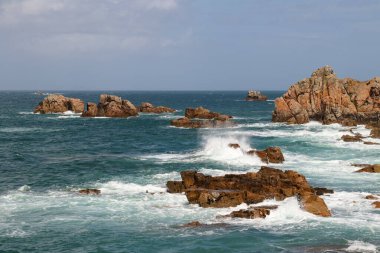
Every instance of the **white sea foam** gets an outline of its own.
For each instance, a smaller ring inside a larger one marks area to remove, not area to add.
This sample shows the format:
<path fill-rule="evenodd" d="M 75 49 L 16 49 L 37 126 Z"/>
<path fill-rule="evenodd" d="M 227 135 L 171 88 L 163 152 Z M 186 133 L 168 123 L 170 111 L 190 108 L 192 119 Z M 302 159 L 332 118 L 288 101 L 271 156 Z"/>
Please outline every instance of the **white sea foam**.
<path fill-rule="evenodd" d="M 248 155 L 244 153 L 252 149 L 250 146 L 248 138 L 244 136 L 226 134 L 220 135 L 216 135 L 212 133 L 203 136 L 202 146 L 201 150 L 196 153 L 206 159 L 213 160 L 215 161 L 232 165 L 263 165 L 262 161 L 255 155 Z M 229 147 L 229 144 L 239 144 L 241 148 L 234 149 L 236 148 Z"/>
<path fill-rule="evenodd" d="M 17 114 L 24 115 L 32 115 L 36 113 L 32 112 L 20 112 Z"/>
<path fill-rule="evenodd" d="M 141 193 L 152 192 L 150 193 L 165 192 L 166 188 L 155 185 L 141 185 L 133 183 L 125 183 L 117 181 L 110 181 L 108 182 L 103 184 L 99 184 L 100 188 L 99 188 L 103 194 L 132 194 Z"/>
<path fill-rule="evenodd" d="M 31 187 L 27 185 L 24 185 L 22 186 L 17 190 L 23 192 L 27 192 L 31 190 Z"/>
<path fill-rule="evenodd" d="M 361 241 L 354 240 L 356 241 L 349 241 L 349 247 L 345 249 L 348 252 L 367 253 L 375 253 L 377 252 L 377 248 L 375 245 Z"/>

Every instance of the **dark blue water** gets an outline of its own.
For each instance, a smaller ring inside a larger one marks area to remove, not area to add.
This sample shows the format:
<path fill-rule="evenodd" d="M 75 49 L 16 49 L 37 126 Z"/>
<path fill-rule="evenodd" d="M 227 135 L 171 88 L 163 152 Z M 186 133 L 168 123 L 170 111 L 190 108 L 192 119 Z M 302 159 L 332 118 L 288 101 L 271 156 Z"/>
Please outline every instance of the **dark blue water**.
<path fill-rule="evenodd" d="M 355 174 L 351 163 L 380 163 L 379 146 L 366 146 L 361 143 L 344 143 L 339 138 L 349 130 L 338 125 L 323 126 L 314 122 L 300 126 L 270 123 L 274 105 L 273 100 L 283 92 L 265 92 L 270 98 L 265 102 L 244 102 L 245 92 L 138 92 L 108 92 L 121 96 L 137 105 L 145 101 L 178 109 L 175 114 L 152 115 L 146 114 L 126 119 L 96 118 L 82 118 L 77 115 L 44 115 L 32 114 L 33 109 L 44 97 L 28 92 L 0 92 L 0 252 L 365 252 L 375 252 L 380 245 L 380 213 L 371 207 L 371 202 L 363 198 L 368 193 L 380 193 L 380 175 Z M 291 198 L 279 203 L 280 207 L 264 220 L 235 220 L 216 218 L 222 214 L 226 214 L 237 208 L 215 209 L 205 209 L 188 204 L 184 195 L 165 193 L 166 180 L 178 179 L 180 170 L 195 169 L 207 174 L 218 175 L 256 171 L 263 165 L 258 158 L 245 155 L 240 151 L 229 148 L 228 144 L 237 142 L 245 149 L 255 148 L 262 149 L 272 145 L 280 146 L 284 152 L 286 161 L 276 168 L 297 170 L 305 175 L 312 185 L 333 188 L 336 193 L 324 197 L 334 216 L 330 218 L 316 217 L 301 210 L 296 200 Z M 186 129 L 170 127 L 170 120 L 184 115 L 184 108 L 202 106 L 217 112 L 233 115 L 238 123 L 236 127 L 225 129 Z M 100 92 L 62 92 L 66 96 L 97 102 Z M 102 196 L 79 196 L 75 191 L 85 187 L 94 187 L 102 190 Z M 198 220 L 209 225 L 199 228 L 181 228 L 180 225 L 194 220 Z M 360 126 L 355 131 L 368 135 L 368 130 Z"/>

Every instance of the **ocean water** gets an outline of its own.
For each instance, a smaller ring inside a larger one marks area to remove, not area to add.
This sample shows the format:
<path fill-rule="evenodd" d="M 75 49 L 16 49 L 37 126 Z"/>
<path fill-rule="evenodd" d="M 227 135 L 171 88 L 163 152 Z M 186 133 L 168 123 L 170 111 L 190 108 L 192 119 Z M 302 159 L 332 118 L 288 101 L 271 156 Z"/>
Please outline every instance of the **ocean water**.
<path fill-rule="evenodd" d="M 283 92 L 266 92 L 270 99 L 265 102 L 244 102 L 245 92 L 141 92 L 108 92 L 120 96 L 137 104 L 146 101 L 159 105 L 169 106 L 178 110 L 175 114 L 146 114 L 126 119 L 98 118 L 83 118 L 71 113 L 46 115 L 32 114 L 33 109 L 43 97 L 29 92 L 0 92 L 0 252 L 364 252 L 380 252 L 380 211 L 371 207 L 371 201 L 364 199 L 366 194 L 380 194 L 380 174 L 352 173 L 358 169 L 350 163 L 380 163 L 380 146 L 357 143 L 346 143 L 340 140 L 341 135 L 349 133 L 349 128 L 338 125 L 324 126 L 315 122 L 303 125 L 288 125 L 271 122 L 271 114 L 274 107 L 273 100 Z M 252 220 L 221 218 L 216 217 L 246 207 L 245 203 L 235 208 L 207 209 L 188 204 L 185 195 L 166 193 L 165 181 L 180 179 L 179 171 L 192 169 L 211 175 L 257 171 L 264 165 L 257 157 L 247 156 L 243 152 L 229 148 L 228 143 L 238 143 L 245 149 L 256 148 L 261 149 L 274 145 L 282 147 L 286 160 L 284 164 L 271 166 L 280 169 L 292 169 L 304 174 L 313 186 L 332 188 L 336 193 L 323 197 L 333 214 L 330 218 L 318 217 L 301 210 L 293 197 L 282 201 L 268 200 L 264 203 L 280 205 L 265 219 Z M 190 129 L 174 128 L 169 125 L 170 120 L 183 115 L 185 107 L 203 106 L 217 112 L 234 115 L 237 123 L 235 127 L 224 129 Z M 66 96 L 97 102 L 100 92 L 68 92 L 61 92 Z M 100 189 L 103 193 L 99 196 L 80 196 L 75 191 L 87 187 Z M 197 228 L 184 228 L 180 225 L 196 220 L 208 225 Z M 370 131 L 360 125 L 355 131 L 366 134 Z"/>

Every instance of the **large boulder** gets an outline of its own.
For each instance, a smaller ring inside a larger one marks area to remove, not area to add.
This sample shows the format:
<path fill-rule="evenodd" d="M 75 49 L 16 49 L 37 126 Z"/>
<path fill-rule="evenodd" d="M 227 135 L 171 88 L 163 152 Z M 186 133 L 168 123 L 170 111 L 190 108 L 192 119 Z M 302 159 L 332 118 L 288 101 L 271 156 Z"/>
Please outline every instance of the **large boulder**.
<path fill-rule="evenodd" d="M 380 88 L 380 78 L 376 77 L 368 81 L 358 81 L 350 78 L 338 79 L 331 66 L 325 66 L 313 72 L 310 78 L 306 78 L 292 85 L 283 96 L 275 100 L 275 108 L 272 117 L 273 122 L 283 122 L 299 124 L 307 123 L 311 120 L 316 120 L 322 122 L 323 124 L 340 123 L 344 125 L 369 124 L 379 124 L 380 120 L 380 98 L 379 94 Z"/>
<path fill-rule="evenodd" d="M 259 203 L 267 199 L 271 199 L 282 200 L 286 198 L 295 196 L 299 198 L 300 205 L 303 209 L 316 215 L 325 216 L 331 216 L 330 212 L 322 199 L 316 194 L 314 189 L 310 186 L 305 177 L 298 173 L 290 170 L 284 171 L 262 166 L 259 172 L 255 173 L 237 174 L 213 177 L 194 171 L 185 171 L 181 172 L 182 181 L 167 181 L 168 192 L 175 193 L 184 192 L 190 204 L 197 204 L 202 207 L 212 207 L 217 208 L 238 206 L 243 203 L 252 204 Z"/>
<path fill-rule="evenodd" d="M 87 110 L 82 113 L 82 117 L 127 117 L 134 116 L 138 115 L 138 109 L 128 100 L 122 100 L 122 98 L 117 96 L 105 94 L 101 94 L 100 97 L 99 102 L 97 105 L 94 103 L 87 103 Z"/>
<path fill-rule="evenodd" d="M 260 91 L 259 91 L 252 90 L 248 91 L 248 93 L 246 97 L 246 101 L 265 101 L 267 100 L 267 96 L 263 95 Z"/>
<path fill-rule="evenodd" d="M 147 113 L 172 113 L 176 111 L 176 110 L 173 109 L 168 107 L 162 106 L 153 106 L 153 104 L 147 102 L 143 102 L 138 108 L 140 112 Z"/>
<path fill-rule="evenodd" d="M 62 113 L 68 111 L 72 111 L 76 113 L 82 113 L 84 110 L 84 103 L 82 100 L 75 98 L 69 98 L 59 94 L 50 94 L 42 100 L 36 108 L 35 107 L 34 113 L 39 113 L 43 114 L 52 113 Z"/>

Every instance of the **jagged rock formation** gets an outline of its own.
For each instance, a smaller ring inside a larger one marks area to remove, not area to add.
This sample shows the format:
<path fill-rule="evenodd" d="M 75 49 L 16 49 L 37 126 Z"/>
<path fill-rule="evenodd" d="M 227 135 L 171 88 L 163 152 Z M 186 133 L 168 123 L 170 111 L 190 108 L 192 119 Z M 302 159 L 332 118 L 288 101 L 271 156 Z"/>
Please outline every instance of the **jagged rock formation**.
<path fill-rule="evenodd" d="M 153 104 L 147 102 L 143 102 L 139 107 L 139 112 L 148 113 L 171 113 L 177 111 L 173 109 L 168 107 L 162 106 L 158 106 L 156 107 L 152 105 Z"/>
<path fill-rule="evenodd" d="M 127 117 L 134 116 L 138 115 L 138 111 L 136 107 L 128 100 L 122 100 L 122 98 L 117 96 L 105 94 L 101 94 L 98 105 L 92 102 L 87 103 L 87 111 L 82 113 L 82 117 Z"/>
<path fill-rule="evenodd" d="M 280 147 L 269 147 L 264 150 L 251 150 L 247 152 L 248 154 L 253 155 L 257 155 L 263 162 L 268 163 L 283 163 L 285 160 L 282 152 Z"/>
<path fill-rule="evenodd" d="M 229 175 L 212 177 L 193 171 L 185 171 L 181 172 L 182 181 L 167 181 L 168 192 L 173 193 L 179 193 L 184 192 L 190 204 L 197 204 L 202 207 L 213 207 L 217 208 L 237 206 L 242 203 L 253 204 L 261 202 L 267 199 L 271 199 L 282 200 L 288 197 L 296 196 L 299 200 L 300 205 L 303 209 L 316 215 L 325 216 L 331 216 L 330 212 L 322 198 L 318 196 L 313 188 L 308 183 L 304 176 L 294 171 L 289 170 L 285 172 L 277 169 L 266 167 L 261 167 L 260 171 L 256 173 L 249 173 L 237 175 Z"/>
<path fill-rule="evenodd" d="M 265 101 L 267 100 L 267 96 L 263 95 L 260 91 L 259 91 L 252 90 L 248 91 L 248 93 L 246 97 L 246 101 Z"/>
<path fill-rule="evenodd" d="M 380 77 L 376 77 L 368 81 L 359 81 L 349 78 L 339 79 L 330 66 L 325 66 L 313 72 L 310 78 L 304 79 L 292 85 L 283 96 L 275 100 L 275 108 L 272 118 L 273 122 L 285 122 L 295 124 L 301 124 L 309 122 L 311 120 L 316 120 L 325 124 L 338 123 L 345 125 L 367 124 L 371 123 L 377 125 L 380 123 Z"/>
<path fill-rule="evenodd" d="M 69 98 L 59 94 L 50 94 L 42 100 L 36 108 L 35 107 L 34 113 L 39 113 L 43 114 L 52 113 L 62 113 L 68 111 L 72 111 L 76 113 L 82 113 L 84 110 L 84 103 L 82 100 L 75 98 Z"/>
<path fill-rule="evenodd" d="M 172 126 L 188 128 L 211 128 L 224 127 L 233 126 L 234 122 L 231 120 L 232 116 L 220 114 L 221 113 L 212 112 L 209 110 L 202 107 L 198 107 L 196 108 L 187 108 L 185 111 L 185 117 L 177 119 L 171 121 Z"/>

